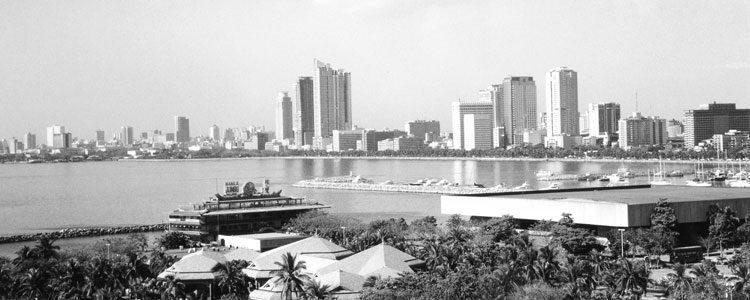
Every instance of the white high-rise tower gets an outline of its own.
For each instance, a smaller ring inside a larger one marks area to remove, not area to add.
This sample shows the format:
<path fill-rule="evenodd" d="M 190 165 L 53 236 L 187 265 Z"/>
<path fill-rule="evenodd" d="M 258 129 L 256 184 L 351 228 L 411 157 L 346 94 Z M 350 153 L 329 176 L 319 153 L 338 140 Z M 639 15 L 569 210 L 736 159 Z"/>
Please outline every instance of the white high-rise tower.
<path fill-rule="evenodd" d="M 579 135 L 579 123 L 577 81 L 577 72 L 565 67 L 560 67 L 552 70 L 546 74 L 546 82 L 547 130 L 547 137 L 551 136 L 568 135 L 575 136 Z"/>

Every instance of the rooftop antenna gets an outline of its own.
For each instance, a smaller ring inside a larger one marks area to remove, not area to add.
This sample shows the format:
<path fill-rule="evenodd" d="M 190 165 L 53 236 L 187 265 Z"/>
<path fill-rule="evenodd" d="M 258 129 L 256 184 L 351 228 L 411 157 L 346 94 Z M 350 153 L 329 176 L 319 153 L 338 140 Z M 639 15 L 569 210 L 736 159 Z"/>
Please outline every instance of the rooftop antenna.
<path fill-rule="evenodd" d="M 638 94 L 636 91 L 635 96 L 635 100 L 636 112 L 638 112 Z"/>

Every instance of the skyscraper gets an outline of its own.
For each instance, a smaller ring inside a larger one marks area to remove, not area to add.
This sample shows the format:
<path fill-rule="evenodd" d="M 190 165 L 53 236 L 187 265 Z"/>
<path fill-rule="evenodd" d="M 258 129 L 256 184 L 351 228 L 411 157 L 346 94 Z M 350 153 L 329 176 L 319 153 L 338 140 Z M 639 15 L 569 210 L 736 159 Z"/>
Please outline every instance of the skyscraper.
<path fill-rule="evenodd" d="M 519 145 L 523 143 L 523 135 L 524 131 L 537 129 L 537 109 L 536 86 L 533 77 L 523 77 L 509 76 L 504 79 L 503 84 L 503 96 L 502 100 L 503 114 L 503 120 L 505 136 L 505 145 Z"/>
<path fill-rule="evenodd" d="M 479 101 L 490 101 L 493 105 L 493 112 L 492 127 L 502 127 L 504 122 L 503 119 L 503 84 L 496 84 L 492 85 L 486 89 L 479 92 Z"/>
<path fill-rule="evenodd" d="M 24 139 L 25 149 L 35 149 L 36 147 L 36 135 L 29 132 L 24 135 Z"/>
<path fill-rule="evenodd" d="M 466 114 L 464 117 L 464 129 L 462 135 L 464 142 L 464 150 L 483 150 L 492 149 L 492 120 L 493 116 L 490 114 Z"/>
<path fill-rule="evenodd" d="M 333 130 L 346 130 L 352 128 L 351 92 L 350 73 L 346 72 L 342 69 L 336 70 L 332 69 L 329 65 L 315 59 L 315 73 L 313 78 L 314 82 L 313 86 L 314 90 L 314 131 L 315 137 L 324 138 L 331 137 Z"/>
<path fill-rule="evenodd" d="M 728 132 L 729 130 L 750 131 L 750 109 L 736 109 L 736 104 L 732 103 L 715 103 L 700 106 L 702 109 L 694 110 L 686 110 L 684 116 L 684 131 L 685 147 L 691 149 L 704 140 L 712 138 L 714 134 L 722 134 Z"/>
<path fill-rule="evenodd" d="M 186 143 L 190 141 L 189 124 L 189 119 L 185 117 L 181 116 L 175 116 L 175 141 L 178 143 Z"/>
<path fill-rule="evenodd" d="M 96 130 L 96 141 L 104 141 L 105 139 L 105 132 L 102 130 Z"/>
<path fill-rule="evenodd" d="M 293 103 L 294 116 L 293 123 L 294 128 L 295 144 L 299 146 L 312 144 L 312 140 L 315 130 L 314 103 L 314 90 L 313 86 L 314 82 L 312 77 L 299 77 L 296 84 L 296 97 Z"/>
<path fill-rule="evenodd" d="M 133 127 L 129 126 L 122 126 L 120 129 L 119 135 L 120 139 L 119 142 L 121 146 L 126 147 L 132 146 L 134 142 L 133 131 Z"/>
<path fill-rule="evenodd" d="M 620 119 L 621 113 L 620 108 L 620 104 L 612 102 L 608 103 L 601 103 L 597 104 L 593 103 L 589 103 L 587 112 L 589 121 L 589 135 L 594 136 L 601 136 L 618 132 L 619 128 L 618 122 Z"/>
<path fill-rule="evenodd" d="M 65 127 L 63 126 L 54 125 L 47 128 L 47 147 L 54 148 L 65 148 L 66 144 L 65 143 Z"/>
<path fill-rule="evenodd" d="M 465 133 L 466 131 L 465 116 L 470 114 L 473 115 L 472 120 L 478 120 L 476 119 L 486 120 L 482 115 L 489 116 L 491 122 L 493 115 L 493 103 L 488 101 L 466 102 L 462 102 L 452 102 L 453 146 L 454 149 L 466 149 L 466 142 Z M 492 135 L 490 131 L 489 138 L 482 135 L 478 136 L 481 138 L 487 138 L 490 145 L 492 145 Z M 475 142 L 472 144 L 484 144 L 485 141 Z"/>
<path fill-rule="evenodd" d="M 546 74 L 546 84 L 547 126 L 547 133 L 548 137 L 559 135 L 569 135 L 574 136 L 579 134 L 578 96 L 577 89 L 577 72 L 565 67 L 560 67 L 552 70 Z"/>
<path fill-rule="evenodd" d="M 209 127 L 209 139 L 213 141 L 218 141 L 221 139 L 220 136 L 220 131 L 219 127 L 215 124 Z"/>
<path fill-rule="evenodd" d="M 292 101 L 287 92 L 281 92 L 278 96 L 276 110 L 276 139 L 280 140 L 293 138 L 293 130 L 292 126 L 293 122 Z"/>

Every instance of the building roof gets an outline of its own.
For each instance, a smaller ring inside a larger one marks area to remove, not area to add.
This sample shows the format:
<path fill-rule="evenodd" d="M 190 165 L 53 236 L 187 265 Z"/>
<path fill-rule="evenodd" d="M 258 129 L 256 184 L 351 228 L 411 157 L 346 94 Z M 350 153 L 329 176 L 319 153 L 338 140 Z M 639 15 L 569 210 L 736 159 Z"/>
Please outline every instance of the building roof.
<path fill-rule="evenodd" d="M 316 272 L 320 275 L 324 275 L 330 272 L 334 272 L 341 271 L 359 275 L 364 277 L 377 276 L 384 278 L 391 277 L 397 277 L 399 273 L 409 272 L 413 272 L 413 268 L 421 266 L 424 262 L 391 246 L 381 244 L 358 253 L 321 269 Z"/>
<path fill-rule="evenodd" d="M 281 256 L 287 252 L 293 255 L 297 255 L 297 259 L 306 262 L 308 271 L 312 271 L 353 254 L 354 253 L 325 239 L 318 237 L 311 237 L 280 247 L 264 252 L 254 259 L 249 267 L 242 271 L 252 278 L 272 278 L 271 273 L 280 267 L 274 263 L 281 261 Z"/>
<path fill-rule="evenodd" d="M 239 238 L 259 240 L 270 240 L 287 239 L 291 237 L 299 237 L 302 235 L 295 234 L 270 232 L 272 233 L 245 234 L 241 235 L 232 235 L 232 237 Z"/>
<path fill-rule="evenodd" d="M 675 185 L 671 186 L 644 186 L 643 188 L 625 189 L 570 191 L 560 190 L 550 193 L 531 193 L 507 196 L 508 198 L 523 199 L 565 200 L 568 201 L 583 201 L 604 202 L 621 203 L 630 205 L 635 204 L 643 204 L 656 203 L 661 198 L 667 198 L 669 202 L 685 202 L 730 199 L 750 199 L 750 194 L 747 190 L 735 188 L 701 187 L 696 187 L 678 186 Z M 506 196 L 500 194 L 491 196 L 498 198 L 506 198 Z"/>
<path fill-rule="evenodd" d="M 221 253 L 212 251 L 201 250 L 187 255 L 158 275 L 158 278 L 165 278 L 168 276 L 173 276 L 176 280 L 187 281 L 198 281 L 213 280 L 218 274 L 219 265 L 226 262 L 226 258 Z"/>
<path fill-rule="evenodd" d="M 262 207 L 239 209 L 231 209 L 215 211 L 207 212 L 202 215 L 209 216 L 232 214 L 252 213 L 257 212 L 287 211 L 294 210 L 304 210 L 324 208 L 330 208 L 330 205 L 319 204 L 311 203 L 313 204 L 292 205 L 276 206 Z"/>

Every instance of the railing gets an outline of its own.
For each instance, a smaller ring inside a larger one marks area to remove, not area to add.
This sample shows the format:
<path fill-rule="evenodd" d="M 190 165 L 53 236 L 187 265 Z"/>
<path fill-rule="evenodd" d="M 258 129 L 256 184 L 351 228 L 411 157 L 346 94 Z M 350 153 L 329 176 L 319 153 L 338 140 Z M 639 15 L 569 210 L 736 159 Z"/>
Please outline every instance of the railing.
<path fill-rule="evenodd" d="M 205 203 L 194 206 L 194 209 L 199 210 L 218 211 L 223 210 L 229 210 L 250 208 L 273 207 L 286 206 L 310 204 L 305 198 L 299 198 L 279 197 L 281 198 L 265 199 L 246 199 L 212 203 Z"/>

